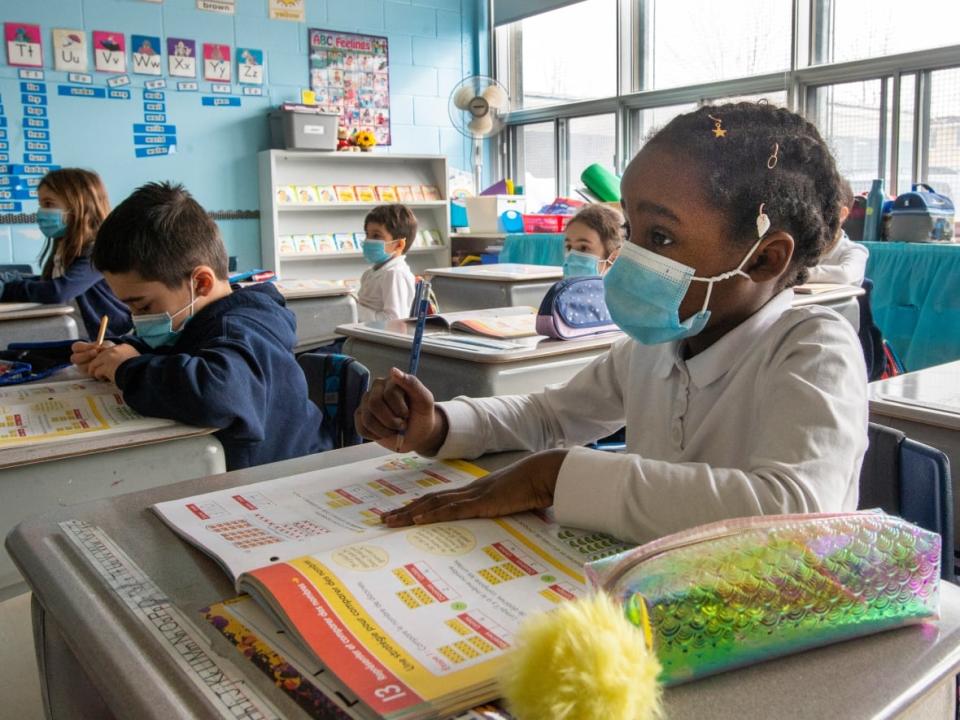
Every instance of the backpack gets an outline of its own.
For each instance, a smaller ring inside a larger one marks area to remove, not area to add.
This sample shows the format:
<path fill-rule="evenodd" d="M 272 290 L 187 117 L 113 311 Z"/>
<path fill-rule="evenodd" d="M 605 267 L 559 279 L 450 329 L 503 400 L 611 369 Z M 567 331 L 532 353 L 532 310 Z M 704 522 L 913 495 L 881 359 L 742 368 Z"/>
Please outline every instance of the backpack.
<path fill-rule="evenodd" d="M 74 339 L 65 341 L 54 341 L 10 344 L 6 350 L 0 350 L 0 386 L 12 385 L 42 380 L 71 365 L 70 361 L 71 349 Z"/>
<path fill-rule="evenodd" d="M 307 380 L 310 399 L 322 410 L 321 437 L 332 441 L 334 449 L 363 443 L 363 438 L 357 433 L 354 421 L 354 413 L 368 388 L 370 376 L 368 369 L 353 358 L 345 355 L 335 354 L 304 353 L 297 358 Z"/>
<path fill-rule="evenodd" d="M 572 339 L 620 330 L 613 321 L 605 304 L 603 280 L 598 276 L 593 277 L 575 277 L 562 280 L 553 285 L 542 300 L 536 320 L 536 330 L 538 334 L 557 339 Z"/>

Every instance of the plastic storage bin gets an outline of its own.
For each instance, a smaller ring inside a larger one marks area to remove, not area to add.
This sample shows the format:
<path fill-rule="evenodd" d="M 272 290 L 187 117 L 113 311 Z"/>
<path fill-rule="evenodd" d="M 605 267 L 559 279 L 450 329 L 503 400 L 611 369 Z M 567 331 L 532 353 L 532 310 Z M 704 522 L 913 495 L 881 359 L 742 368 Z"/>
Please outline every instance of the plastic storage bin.
<path fill-rule="evenodd" d="M 318 113 L 307 111 L 277 110 L 270 113 L 271 143 L 273 148 L 292 150 L 296 149 L 330 151 L 336 151 L 339 115 L 326 113 Z"/>
<path fill-rule="evenodd" d="M 523 227 L 524 233 L 562 233 L 572 217 L 573 216 L 532 214 L 525 214 L 523 217 Z"/>

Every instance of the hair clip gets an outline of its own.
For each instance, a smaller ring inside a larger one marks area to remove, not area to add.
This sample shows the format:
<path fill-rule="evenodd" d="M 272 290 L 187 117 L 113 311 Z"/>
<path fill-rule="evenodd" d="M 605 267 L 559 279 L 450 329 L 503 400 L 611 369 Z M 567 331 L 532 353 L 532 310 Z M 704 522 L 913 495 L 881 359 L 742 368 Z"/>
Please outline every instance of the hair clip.
<path fill-rule="evenodd" d="M 712 131 L 716 138 L 720 138 L 725 136 L 727 132 L 726 130 L 722 128 L 722 119 L 715 117 L 711 115 L 708 115 L 708 118 L 715 122 L 714 128 Z"/>
<path fill-rule="evenodd" d="M 779 144 L 775 143 L 772 155 L 768 159 L 767 164 L 767 168 L 772 170 L 777 166 L 778 162 Z"/>
<path fill-rule="evenodd" d="M 756 221 L 756 225 L 758 234 L 758 237 L 762 239 L 771 226 L 771 222 L 769 217 L 764 211 L 765 203 L 761 203 Z"/>

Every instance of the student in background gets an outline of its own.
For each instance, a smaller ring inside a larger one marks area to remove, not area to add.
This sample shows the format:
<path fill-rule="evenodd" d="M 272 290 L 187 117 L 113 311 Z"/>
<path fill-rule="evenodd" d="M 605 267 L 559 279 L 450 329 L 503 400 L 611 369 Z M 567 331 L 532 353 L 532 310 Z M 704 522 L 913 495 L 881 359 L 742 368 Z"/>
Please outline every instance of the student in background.
<path fill-rule="evenodd" d="M 563 268 L 565 278 L 580 276 L 594 276 L 603 275 L 612 265 L 618 254 L 623 243 L 623 216 L 616 210 L 606 205 L 596 204 L 589 204 L 580 209 L 566 226 L 564 243 L 565 253 Z"/>
<path fill-rule="evenodd" d="M 834 245 L 821 257 L 820 263 L 809 270 L 808 282 L 845 284 L 858 286 L 862 285 L 869 256 L 869 250 L 864 244 L 851 240 L 841 226 Z M 848 182 L 842 178 L 842 203 L 840 213 L 842 227 L 850 212 L 854 198 L 852 190 Z"/>
<path fill-rule="evenodd" d="M 383 518 L 388 527 L 503 514 L 552 506 L 560 524 L 606 532 L 636 544 L 711 521 L 753 515 L 853 510 L 857 507 L 859 471 L 867 444 L 866 374 L 861 346 L 850 324 L 831 309 L 817 306 L 792 307 L 793 290 L 836 237 L 840 226 L 840 178 L 828 147 L 814 126 L 796 113 L 766 104 L 743 103 L 704 107 L 673 119 L 642 148 L 621 180 L 628 238 L 615 264 L 604 277 L 607 304 L 614 320 L 628 336 L 566 383 L 532 394 L 434 403 L 430 392 L 417 379 L 394 368 L 389 379 L 377 379 L 355 415 L 359 432 L 391 449 L 402 436 L 401 450 L 445 457 L 474 458 L 491 451 L 529 450 L 532 454 L 459 490 L 425 496 Z M 625 425 L 627 453 L 607 453 L 581 447 Z"/>
<path fill-rule="evenodd" d="M 373 266 L 362 274 L 358 296 L 358 313 L 360 321 L 387 320 L 408 317 L 414 295 L 416 282 L 413 274 L 407 264 L 405 256 L 417 235 L 418 222 L 409 208 L 401 204 L 375 206 L 365 218 L 364 229 L 366 236 L 362 248 L 364 259 Z"/>
<path fill-rule="evenodd" d="M 96 338 L 102 315 L 108 317 L 110 335 L 120 335 L 129 331 L 131 324 L 129 311 L 115 296 L 101 274 L 91 265 L 91 253 L 98 228 L 110 210 L 107 192 L 99 176 L 91 171 L 75 168 L 63 168 L 45 174 L 38 187 L 39 208 L 37 214 L 38 226 L 47 240 L 41 256 L 42 270 L 40 276 L 23 276 L 16 273 L 4 273 L 0 280 L 0 302 L 33 302 L 51 304 L 75 304 L 88 337 Z"/>
<path fill-rule="evenodd" d="M 228 281 L 227 255 L 215 222 L 181 185 L 147 183 L 122 202 L 102 223 L 92 259 L 118 297 L 132 309 L 135 335 L 98 347 L 91 343 L 75 342 L 71 361 L 92 377 L 117 383 L 127 403 L 142 414 L 216 429 L 230 470 L 277 461 L 329 449 L 333 442 L 320 434 L 321 412 L 309 399 L 305 377 L 293 355 L 296 322 L 279 292 L 269 283 L 233 290 Z"/>

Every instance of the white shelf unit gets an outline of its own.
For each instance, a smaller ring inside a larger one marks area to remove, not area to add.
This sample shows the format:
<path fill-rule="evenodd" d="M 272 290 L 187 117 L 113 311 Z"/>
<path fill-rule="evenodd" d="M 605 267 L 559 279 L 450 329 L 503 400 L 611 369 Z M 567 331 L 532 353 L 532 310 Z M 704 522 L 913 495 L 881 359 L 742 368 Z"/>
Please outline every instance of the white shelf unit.
<path fill-rule="evenodd" d="M 436 201 L 416 201 L 405 203 L 417 216 L 420 231 L 437 229 L 443 238 L 443 246 L 410 248 L 406 258 L 414 274 L 422 274 L 427 268 L 450 266 L 450 228 L 446 157 L 438 155 L 407 155 L 372 153 L 346 153 L 311 151 L 266 150 L 259 153 L 259 177 L 262 268 L 277 271 L 282 278 L 340 280 L 358 278 L 369 266 L 358 252 L 280 255 L 279 236 L 291 235 L 363 232 L 363 221 L 369 210 L 382 203 L 362 202 L 340 203 L 278 204 L 275 189 L 285 185 L 384 185 L 405 186 L 424 185 L 438 187 L 443 199 Z"/>

